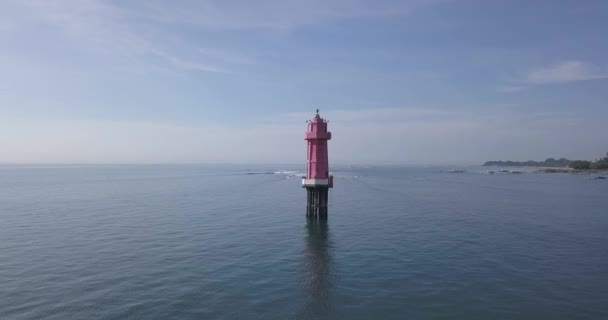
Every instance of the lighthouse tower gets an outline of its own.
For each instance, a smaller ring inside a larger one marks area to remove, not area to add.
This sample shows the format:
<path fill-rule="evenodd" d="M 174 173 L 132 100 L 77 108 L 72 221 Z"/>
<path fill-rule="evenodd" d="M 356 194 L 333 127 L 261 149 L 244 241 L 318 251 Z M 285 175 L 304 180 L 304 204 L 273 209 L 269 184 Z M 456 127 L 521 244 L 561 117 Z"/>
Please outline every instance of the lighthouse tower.
<path fill-rule="evenodd" d="M 331 139 L 331 133 L 327 129 L 327 121 L 320 117 L 318 109 L 314 119 L 307 121 L 308 125 L 305 135 L 305 140 L 307 140 L 307 173 L 302 182 L 302 187 L 307 189 L 307 216 L 317 218 L 327 218 L 328 189 L 333 187 L 333 176 L 329 175 L 328 152 L 327 141 Z"/>

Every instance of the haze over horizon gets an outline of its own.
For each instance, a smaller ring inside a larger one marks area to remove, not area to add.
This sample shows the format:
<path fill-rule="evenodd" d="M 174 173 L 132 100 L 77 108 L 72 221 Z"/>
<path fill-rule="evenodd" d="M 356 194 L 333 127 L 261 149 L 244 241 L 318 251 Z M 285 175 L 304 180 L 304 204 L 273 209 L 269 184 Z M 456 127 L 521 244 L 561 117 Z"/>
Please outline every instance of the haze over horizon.
<path fill-rule="evenodd" d="M 592 159 L 602 157 L 608 149 L 606 122 L 608 115 L 608 37 L 608 1 L 463 1 L 449 0 L 373 1 L 344 0 L 328 1 L 147 1 L 59 0 L 55 1 L 7 0 L 0 3 L 0 163 L 301 163 L 305 161 L 305 121 L 313 117 L 316 108 L 331 122 L 330 162 L 346 164 L 480 164 L 488 160 L 543 160 L 547 158 Z"/>

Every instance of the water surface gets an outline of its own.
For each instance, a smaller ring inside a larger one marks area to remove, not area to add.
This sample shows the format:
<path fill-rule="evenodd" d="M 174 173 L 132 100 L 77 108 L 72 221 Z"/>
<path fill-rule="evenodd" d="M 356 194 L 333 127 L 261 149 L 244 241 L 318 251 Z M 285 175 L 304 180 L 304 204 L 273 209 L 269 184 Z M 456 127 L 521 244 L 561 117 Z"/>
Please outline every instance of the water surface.
<path fill-rule="evenodd" d="M 305 220 L 305 192 L 300 187 L 300 166 L 56 166 L 22 167 L 0 166 L 0 319 L 443 319 L 608 319 L 608 183 L 604 180 L 588 180 L 586 175 L 556 174 L 481 174 L 482 168 L 469 168 L 464 174 L 451 174 L 438 167 L 335 167 L 335 188 L 330 191 L 329 220 L 325 223 Z"/>

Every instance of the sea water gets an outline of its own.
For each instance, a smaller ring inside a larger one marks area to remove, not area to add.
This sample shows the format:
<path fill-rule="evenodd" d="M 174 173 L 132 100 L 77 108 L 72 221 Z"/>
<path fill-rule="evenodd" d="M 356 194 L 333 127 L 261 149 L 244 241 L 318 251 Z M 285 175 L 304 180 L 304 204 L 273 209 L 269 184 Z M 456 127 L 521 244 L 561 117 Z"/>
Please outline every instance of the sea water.
<path fill-rule="evenodd" d="M 450 167 L 393 167 L 335 166 L 335 188 L 330 191 L 329 221 L 307 221 L 305 214 L 305 192 L 301 188 L 302 166 L 249 166 L 145 165 L 133 166 L 0 166 L 0 319 L 476 319 L 608 319 L 608 181 L 587 179 L 594 175 L 552 174 L 486 174 L 482 168 L 467 168 L 465 173 L 449 173 Z"/>

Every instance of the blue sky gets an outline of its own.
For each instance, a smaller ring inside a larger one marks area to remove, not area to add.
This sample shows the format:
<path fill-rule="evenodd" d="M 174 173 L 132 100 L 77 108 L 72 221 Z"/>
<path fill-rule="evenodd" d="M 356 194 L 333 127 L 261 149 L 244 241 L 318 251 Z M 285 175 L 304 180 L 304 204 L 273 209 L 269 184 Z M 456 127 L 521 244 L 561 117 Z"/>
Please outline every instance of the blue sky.
<path fill-rule="evenodd" d="M 243 163 L 298 163 L 304 161 L 305 149 L 302 137 L 306 121 L 318 107 L 329 120 L 334 137 L 330 145 L 331 160 L 340 163 L 413 164 L 468 164 L 493 159 L 596 158 L 608 151 L 606 128 L 608 92 L 608 1 L 460 1 L 454 0 L 404 1 L 318 0 L 200 1 L 6 0 L 0 3 L 0 163 L 199 163 L 220 162 Z"/>

